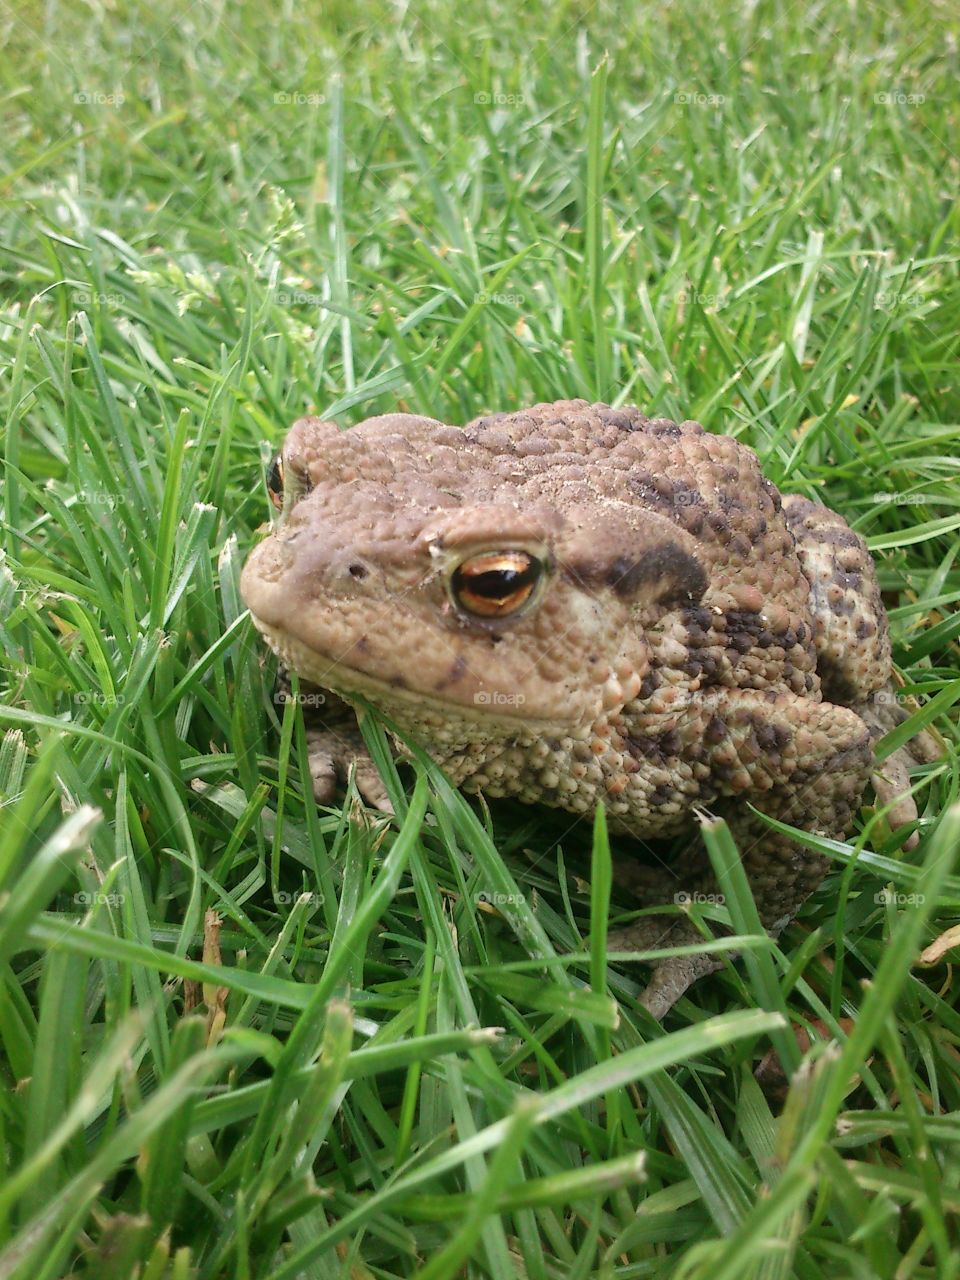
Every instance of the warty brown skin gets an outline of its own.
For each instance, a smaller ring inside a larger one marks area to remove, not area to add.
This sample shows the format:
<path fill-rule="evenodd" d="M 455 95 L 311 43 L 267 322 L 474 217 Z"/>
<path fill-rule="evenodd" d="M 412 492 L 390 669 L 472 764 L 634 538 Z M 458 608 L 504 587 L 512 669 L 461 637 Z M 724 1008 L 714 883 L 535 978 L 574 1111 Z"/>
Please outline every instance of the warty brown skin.
<path fill-rule="evenodd" d="M 778 932 L 826 873 L 825 859 L 762 825 L 747 804 L 798 827 L 835 837 L 848 833 L 873 767 L 872 742 L 896 717 L 886 618 L 867 546 L 838 515 L 799 496 L 784 498 L 761 473 L 753 451 L 696 423 L 647 419 L 637 408 L 565 401 L 478 419 L 462 428 L 404 414 L 385 415 L 346 430 L 312 417 L 294 423 L 283 446 L 284 510 L 279 524 L 246 561 L 240 588 L 256 624 L 286 666 L 345 699 L 363 694 L 424 746 L 463 788 L 590 814 L 602 800 L 615 830 L 641 838 L 695 831 L 698 812 L 721 813 L 731 824 L 766 927 Z M 496 552 L 542 569 L 523 607 L 493 618 L 473 614 L 457 595 L 458 576 Z M 717 892 L 695 839 L 677 863 L 652 869 L 625 855 L 618 874 L 646 903 L 672 903 L 679 893 Z M 354 729 L 311 729 L 315 791 L 327 799 L 350 760 L 369 799 L 382 802 L 384 793 Z M 703 956 L 659 963 L 645 999 L 660 1016 L 693 979 L 717 966 Z M 619 946 L 673 945 L 698 937 L 683 920 L 658 914 L 619 935 Z M 913 756 L 888 761 L 876 790 L 886 803 L 903 790 Z M 890 810 L 895 823 L 917 818 L 911 800 L 900 798 Z M 927 740 L 914 757 L 928 760 L 936 748 Z"/>

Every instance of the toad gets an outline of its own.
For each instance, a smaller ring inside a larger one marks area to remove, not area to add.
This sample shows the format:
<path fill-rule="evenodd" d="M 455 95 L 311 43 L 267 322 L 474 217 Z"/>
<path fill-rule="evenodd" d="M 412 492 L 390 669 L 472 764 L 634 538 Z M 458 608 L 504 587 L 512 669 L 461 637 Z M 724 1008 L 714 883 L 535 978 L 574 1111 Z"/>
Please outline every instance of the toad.
<path fill-rule="evenodd" d="M 873 742 L 906 715 L 893 691 L 890 642 L 873 561 L 862 538 L 836 513 L 800 495 L 783 496 L 762 473 L 752 450 L 696 423 L 647 418 L 639 409 L 569 400 L 481 417 L 461 428 L 402 412 L 371 418 L 348 430 L 309 416 L 291 427 L 272 477 L 280 520 L 245 563 L 240 587 L 254 623 L 285 666 L 348 703 L 359 695 L 385 712 L 402 732 L 420 743 L 462 789 L 590 815 L 602 801 L 612 830 L 639 841 L 691 833 L 685 851 L 660 866 L 630 855 L 629 838 L 619 849 L 618 878 L 646 906 L 718 891 L 696 830 L 704 810 L 727 818 L 765 926 L 775 936 L 824 877 L 827 858 L 765 824 L 755 810 L 803 830 L 838 839 L 849 832 L 870 779 L 892 827 L 917 821 L 907 789 L 912 764 L 937 758 L 937 744 L 924 733 L 875 768 Z M 328 800 L 351 763 L 365 798 L 384 805 L 385 791 L 354 727 L 310 727 L 311 770 L 316 796 Z M 714 955 L 663 958 L 654 968 L 643 1002 L 659 1018 L 699 975 L 720 967 Z M 646 949 L 701 941 L 684 914 L 650 914 L 609 939 L 612 946 Z"/>

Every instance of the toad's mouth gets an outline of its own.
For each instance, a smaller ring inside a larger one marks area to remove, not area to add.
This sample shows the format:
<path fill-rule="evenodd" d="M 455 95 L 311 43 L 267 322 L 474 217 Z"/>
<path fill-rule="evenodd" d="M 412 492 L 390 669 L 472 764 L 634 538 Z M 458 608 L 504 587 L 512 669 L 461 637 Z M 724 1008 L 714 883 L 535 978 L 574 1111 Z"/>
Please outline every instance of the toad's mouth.
<path fill-rule="evenodd" d="M 283 664 L 301 678 L 350 700 L 354 696 L 364 697 L 397 721 L 401 728 L 428 729 L 442 726 L 446 737 L 457 722 L 476 730 L 484 726 L 488 737 L 547 737 L 580 738 L 587 735 L 589 727 L 553 715 L 532 713 L 523 695 L 484 689 L 474 690 L 471 700 L 453 696 L 439 688 L 431 690 L 420 684 L 412 686 L 400 677 L 388 678 L 378 677 L 349 664 L 349 650 L 337 657 L 316 650 L 286 630 L 266 623 L 251 611 L 251 618 L 267 643 Z"/>

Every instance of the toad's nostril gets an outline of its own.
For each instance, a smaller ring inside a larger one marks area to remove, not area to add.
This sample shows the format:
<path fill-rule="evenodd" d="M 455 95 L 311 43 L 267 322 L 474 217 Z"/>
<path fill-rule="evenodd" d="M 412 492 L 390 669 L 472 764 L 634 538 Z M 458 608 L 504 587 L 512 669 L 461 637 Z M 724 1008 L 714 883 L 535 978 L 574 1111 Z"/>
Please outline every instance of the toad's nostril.
<path fill-rule="evenodd" d="M 348 571 L 351 577 L 358 581 L 362 580 L 367 576 L 368 570 L 362 563 L 352 563 L 349 567 Z"/>

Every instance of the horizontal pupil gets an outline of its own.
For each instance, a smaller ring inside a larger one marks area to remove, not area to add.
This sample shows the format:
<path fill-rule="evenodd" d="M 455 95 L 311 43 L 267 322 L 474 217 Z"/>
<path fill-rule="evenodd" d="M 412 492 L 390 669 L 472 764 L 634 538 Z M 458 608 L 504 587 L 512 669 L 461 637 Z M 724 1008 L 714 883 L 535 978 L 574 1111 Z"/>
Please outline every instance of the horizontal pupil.
<path fill-rule="evenodd" d="M 469 592 L 476 596 L 487 599 L 500 599 L 509 597 L 534 581 L 535 573 L 532 568 L 521 572 L 509 570 L 493 571 L 471 576 L 466 585 Z"/>

